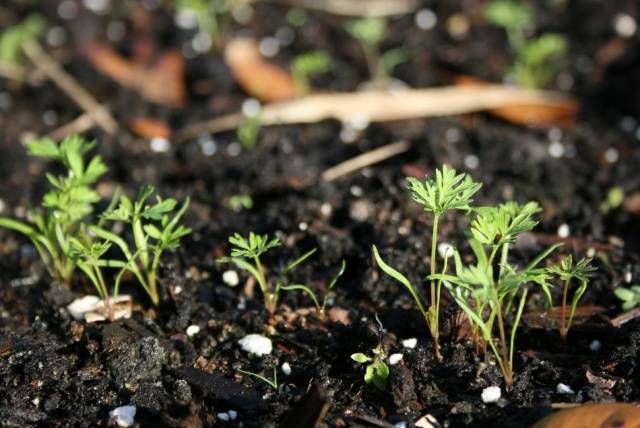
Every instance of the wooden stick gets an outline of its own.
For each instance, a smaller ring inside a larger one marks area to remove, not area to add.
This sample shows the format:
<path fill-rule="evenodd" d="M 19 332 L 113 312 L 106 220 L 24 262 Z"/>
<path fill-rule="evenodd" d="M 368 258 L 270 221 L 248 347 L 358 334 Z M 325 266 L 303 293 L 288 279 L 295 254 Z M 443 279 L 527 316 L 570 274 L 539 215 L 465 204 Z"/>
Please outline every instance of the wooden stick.
<path fill-rule="evenodd" d="M 61 66 L 55 59 L 46 53 L 37 42 L 32 41 L 24 44 L 24 51 L 37 68 L 43 72 L 48 77 L 77 104 L 106 132 L 111 135 L 115 134 L 118 129 L 118 125 L 116 121 L 107 110 L 96 101 L 94 97 L 69 74 Z"/>
<path fill-rule="evenodd" d="M 640 307 L 635 307 L 637 308 L 632 309 L 614 318 L 610 322 L 613 327 L 618 327 L 636 318 L 640 317 Z"/>
<path fill-rule="evenodd" d="M 321 177 L 324 181 L 330 182 L 361 169 L 383 161 L 406 151 L 410 149 L 410 144 L 406 141 L 400 141 L 398 142 L 389 144 L 359 155 L 346 161 L 340 163 L 324 171 Z"/>
<path fill-rule="evenodd" d="M 378 17 L 409 14 L 416 10 L 419 4 L 417 0 L 267 0 L 273 3 L 282 3 L 291 6 L 304 8 L 326 12 L 338 15 L 356 17 Z"/>

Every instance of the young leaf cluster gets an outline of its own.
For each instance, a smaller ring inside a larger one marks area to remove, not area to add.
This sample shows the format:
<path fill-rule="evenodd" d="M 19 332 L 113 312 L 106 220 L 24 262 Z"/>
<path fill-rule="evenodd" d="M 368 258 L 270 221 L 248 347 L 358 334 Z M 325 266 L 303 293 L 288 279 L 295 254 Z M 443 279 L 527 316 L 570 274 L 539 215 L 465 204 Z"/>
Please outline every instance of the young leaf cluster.
<path fill-rule="evenodd" d="M 46 21 L 41 16 L 33 14 L 28 16 L 21 22 L 7 28 L 0 33 L 0 62 L 16 65 L 22 65 L 24 59 L 22 50 L 24 45 L 30 41 L 39 38 L 46 28 Z"/>
<path fill-rule="evenodd" d="M 437 267 L 436 253 L 438 236 L 439 219 L 444 213 L 454 210 L 463 210 L 468 211 L 474 195 L 481 187 L 481 183 L 474 182 L 471 177 L 463 173 L 459 174 L 453 169 L 445 165 L 440 169 L 436 169 L 435 178 L 428 178 L 422 181 L 412 177 L 407 177 L 408 189 L 413 200 L 422 205 L 424 210 L 434 214 L 432 232 L 430 270 L 431 276 L 435 275 Z M 441 359 L 439 340 L 439 318 L 440 300 L 442 281 L 432 279 L 430 285 L 430 304 L 427 310 L 422 301 L 418 289 L 402 274 L 384 262 L 380 256 L 377 248 L 373 245 L 373 254 L 379 267 L 387 274 L 405 286 L 410 293 L 424 317 L 433 339 L 436 355 Z M 443 272 L 446 271 L 446 259 Z"/>
<path fill-rule="evenodd" d="M 319 316 L 323 319 L 329 293 L 345 270 L 346 264 L 344 260 L 339 271 L 330 282 L 321 303 L 314 291 L 306 285 L 297 283 L 289 284 L 287 280 L 287 275 L 308 259 L 316 252 L 317 248 L 312 249 L 286 265 L 279 273 L 277 277 L 270 281 L 266 277 L 264 268 L 260 257 L 272 249 L 282 245 L 281 241 L 277 238 L 270 239 L 268 235 L 260 235 L 250 231 L 248 238 L 236 233 L 227 239 L 232 246 L 230 256 L 219 258 L 218 262 L 234 264 L 239 268 L 248 272 L 257 282 L 261 290 L 265 306 L 270 314 L 274 314 L 279 300 L 281 291 L 301 291 L 309 296 L 316 307 Z"/>
<path fill-rule="evenodd" d="M 640 285 L 632 285 L 629 287 L 618 287 L 614 289 L 614 293 L 616 297 L 622 301 L 622 309 L 626 311 L 630 310 L 639 305 L 640 305 Z"/>
<path fill-rule="evenodd" d="M 217 48 L 221 48 L 223 34 L 227 26 L 233 2 L 230 0 L 176 0 L 176 11 L 180 12 L 193 14 L 197 20 L 198 30 L 202 33 L 207 34 L 211 39 L 212 44 Z"/>
<path fill-rule="evenodd" d="M 110 296 L 118 296 L 120 283 L 124 273 L 131 272 L 149 294 L 154 304 L 158 304 L 157 272 L 161 255 L 165 250 L 179 247 L 181 238 L 190 233 L 190 229 L 178 224 L 188 205 L 188 200 L 172 215 L 176 205 L 176 200 L 158 198 L 154 204 L 145 204 L 153 192 L 151 187 L 144 187 L 134 203 L 125 196 L 115 197 L 97 222 L 93 217 L 94 206 L 101 198 L 93 186 L 109 170 L 101 157 L 96 155 L 86 160 L 88 154 L 96 144 L 77 136 L 69 136 L 58 145 L 49 139 L 36 140 L 27 145 L 28 152 L 32 155 L 59 162 L 65 171 L 62 175 L 45 174 L 52 188 L 43 196 L 40 210 L 31 210 L 29 223 L 0 216 L 0 226 L 20 232 L 30 238 L 40 255 L 45 266 L 52 277 L 68 285 L 76 268 L 83 272 L 104 301 L 110 320 L 113 315 Z M 133 251 L 126 240 L 104 227 L 106 220 L 122 221 L 131 225 L 134 244 Z M 109 280 L 102 271 L 106 268 L 117 269 L 112 294 Z M 125 260 L 109 258 L 113 245 L 121 250 Z"/>
<path fill-rule="evenodd" d="M 548 33 L 535 37 L 527 37 L 533 25 L 533 12 L 527 4 L 511 0 L 492 0 L 485 5 L 485 17 L 492 23 L 505 29 L 510 44 L 516 56 L 514 64 L 511 69 L 510 73 L 517 83 L 526 87 L 538 88 L 546 86 L 557 72 L 557 60 L 563 56 L 568 48 L 565 38 L 558 34 Z"/>
<path fill-rule="evenodd" d="M 572 255 L 567 255 L 558 265 L 548 268 L 549 273 L 556 274 L 563 283 L 563 295 L 562 300 L 560 326 L 559 330 L 562 337 L 566 337 L 571 326 L 577 306 L 588 286 L 590 274 L 596 270 L 591 264 L 591 259 L 583 258 L 574 263 Z M 569 286 L 572 280 L 577 280 L 579 284 L 578 288 L 574 292 L 569 309 L 567 304 Z M 567 310 L 569 313 L 567 317 Z"/>
<path fill-rule="evenodd" d="M 373 358 L 363 353 L 355 353 L 351 355 L 351 359 L 361 364 L 366 364 L 364 379 L 367 384 L 372 384 L 378 389 L 383 391 L 387 389 L 388 385 L 388 379 L 390 372 L 389 368 L 384 360 L 385 356 L 384 352 L 380 346 L 379 346 L 372 350 Z"/>

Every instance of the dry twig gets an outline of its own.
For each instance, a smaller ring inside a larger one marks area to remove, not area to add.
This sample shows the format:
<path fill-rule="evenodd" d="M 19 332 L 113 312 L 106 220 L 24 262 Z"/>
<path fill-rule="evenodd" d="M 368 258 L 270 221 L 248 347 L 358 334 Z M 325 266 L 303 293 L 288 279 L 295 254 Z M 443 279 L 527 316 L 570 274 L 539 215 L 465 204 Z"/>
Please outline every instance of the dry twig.
<path fill-rule="evenodd" d="M 378 148 L 362 154 L 348 160 L 340 163 L 324 171 L 321 177 L 325 181 L 332 181 L 361 169 L 383 161 L 406 151 L 410 148 L 410 144 L 405 141 L 399 141 Z"/>

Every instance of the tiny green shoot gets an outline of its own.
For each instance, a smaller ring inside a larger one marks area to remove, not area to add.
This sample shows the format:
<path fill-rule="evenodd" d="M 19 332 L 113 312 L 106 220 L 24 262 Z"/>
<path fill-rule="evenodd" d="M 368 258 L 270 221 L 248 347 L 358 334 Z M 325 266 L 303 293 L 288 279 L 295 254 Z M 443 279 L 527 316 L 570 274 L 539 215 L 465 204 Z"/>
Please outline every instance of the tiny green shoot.
<path fill-rule="evenodd" d="M 226 29 L 232 7 L 233 0 L 177 0 L 175 4 L 176 11 L 184 13 L 190 13 L 194 15 L 197 21 L 198 28 L 200 32 L 209 36 L 214 47 L 219 49 L 222 45 L 223 34 Z"/>
<path fill-rule="evenodd" d="M 569 255 L 561 260 L 560 264 L 553 266 L 548 269 L 549 272 L 558 276 L 563 282 L 563 288 L 560 325 L 559 331 L 561 336 L 565 339 L 571 326 L 577 306 L 587 287 L 589 282 L 589 275 L 597 269 L 591 266 L 591 259 L 583 258 L 574 263 L 572 255 Z M 569 310 L 567 304 L 569 287 L 572 280 L 577 280 L 579 285 L 573 295 Z"/>
<path fill-rule="evenodd" d="M 251 376 L 255 377 L 260 380 L 264 382 L 277 391 L 278 387 L 277 374 L 277 370 L 275 366 L 273 369 L 273 379 L 269 379 L 259 374 L 239 369 L 237 369 L 238 372 Z"/>
<path fill-rule="evenodd" d="M 372 350 L 373 358 L 363 353 L 355 353 L 351 355 L 351 359 L 361 364 L 366 364 L 364 379 L 367 384 L 372 384 L 378 389 L 383 391 L 387 389 L 388 385 L 388 379 L 390 372 L 389 368 L 385 362 L 385 354 L 381 345 L 379 345 Z"/>
<path fill-rule="evenodd" d="M 259 135 L 262 127 L 262 120 L 259 114 L 246 119 L 238 126 L 237 131 L 237 136 L 240 142 L 245 149 L 250 150 L 254 148 L 257 144 Z"/>
<path fill-rule="evenodd" d="M 226 199 L 226 206 L 232 210 L 236 212 L 240 212 L 243 210 L 249 210 L 253 208 L 254 202 L 251 196 L 247 194 L 234 194 Z"/>
<path fill-rule="evenodd" d="M 622 301 L 622 308 L 624 311 L 628 311 L 639 305 L 640 305 L 640 285 L 632 285 L 628 288 L 619 286 L 614 289 L 614 295 Z"/>
<path fill-rule="evenodd" d="M 396 66 L 406 61 L 409 57 L 407 50 L 401 47 L 395 48 L 381 53 L 380 45 L 387 30 L 387 20 L 383 17 L 367 17 L 348 21 L 346 25 L 346 30 L 356 39 L 360 42 L 369 70 L 372 81 L 376 88 L 384 88 L 388 87 L 391 73 Z"/>
<path fill-rule="evenodd" d="M 310 91 L 310 85 L 309 81 L 310 77 L 315 74 L 326 73 L 332 69 L 332 59 L 325 51 L 316 50 L 300 54 L 293 59 L 291 66 L 292 75 L 298 95 L 307 95 Z"/>
<path fill-rule="evenodd" d="M 34 14 L 28 16 L 21 22 L 11 26 L 0 33 L 0 62 L 16 65 L 22 65 L 24 60 L 23 51 L 23 46 L 27 43 L 41 36 L 46 28 L 46 22 L 43 17 Z"/>

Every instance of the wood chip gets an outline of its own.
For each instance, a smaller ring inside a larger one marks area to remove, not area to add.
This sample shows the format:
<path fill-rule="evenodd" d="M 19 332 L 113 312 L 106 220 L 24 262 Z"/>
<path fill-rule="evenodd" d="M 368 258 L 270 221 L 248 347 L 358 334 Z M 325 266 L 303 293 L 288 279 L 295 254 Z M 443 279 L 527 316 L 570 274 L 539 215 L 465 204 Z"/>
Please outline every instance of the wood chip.
<path fill-rule="evenodd" d="M 546 417 L 536 423 L 532 428 L 638 428 L 640 425 L 640 407 L 631 404 L 621 403 L 609 403 L 605 404 L 588 404 L 569 409 L 563 410 Z"/>

